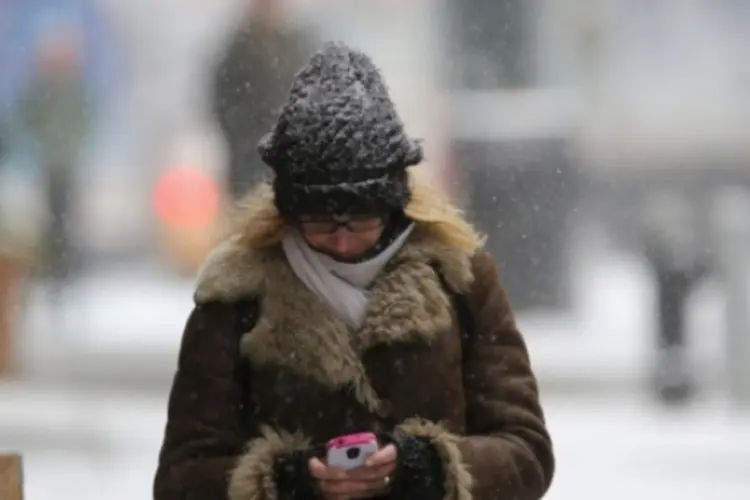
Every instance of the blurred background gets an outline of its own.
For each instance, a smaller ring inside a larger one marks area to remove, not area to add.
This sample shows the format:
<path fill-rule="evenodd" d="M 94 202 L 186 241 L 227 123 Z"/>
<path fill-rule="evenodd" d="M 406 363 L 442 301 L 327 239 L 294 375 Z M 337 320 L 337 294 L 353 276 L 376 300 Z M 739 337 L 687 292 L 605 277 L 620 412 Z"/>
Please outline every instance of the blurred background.
<path fill-rule="evenodd" d="M 222 231 L 233 203 L 250 185 L 267 174 L 254 155 L 256 139 L 267 130 L 296 69 L 323 40 L 343 39 L 370 53 L 383 70 L 410 134 L 425 138 L 428 161 L 420 168 L 456 200 L 487 235 L 528 342 L 560 462 L 549 499 L 750 499 L 750 143 L 750 3 L 736 0 L 271 0 L 0 0 L 0 451 L 23 454 L 27 499 L 148 499 L 181 332 L 191 307 L 195 271 Z"/>

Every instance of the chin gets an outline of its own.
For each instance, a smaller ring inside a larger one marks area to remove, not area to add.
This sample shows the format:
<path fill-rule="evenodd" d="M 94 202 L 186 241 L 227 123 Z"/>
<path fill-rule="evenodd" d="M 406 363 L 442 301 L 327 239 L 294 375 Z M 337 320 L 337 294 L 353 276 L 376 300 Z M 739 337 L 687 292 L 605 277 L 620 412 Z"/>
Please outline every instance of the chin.
<path fill-rule="evenodd" d="M 353 252 L 343 253 L 337 252 L 321 247 L 313 245 L 310 245 L 313 249 L 334 259 L 341 262 L 350 262 L 359 260 L 362 256 L 366 254 L 367 250 L 362 251 L 358 252 Z"/>

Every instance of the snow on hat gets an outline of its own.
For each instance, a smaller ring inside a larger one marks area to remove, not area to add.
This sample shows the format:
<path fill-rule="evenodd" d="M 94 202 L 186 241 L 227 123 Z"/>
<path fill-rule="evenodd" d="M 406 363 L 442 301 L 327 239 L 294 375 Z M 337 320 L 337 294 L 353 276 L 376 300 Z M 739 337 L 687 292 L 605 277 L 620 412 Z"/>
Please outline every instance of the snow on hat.
<path fill-rule="evenodd" d="M 273 130 L 260 141 L 258 147 L 261 159 L 275 170 L 274 188 L 278 210 L 284 215 L 327 214 L 359 214 L 382 213 L 404 208 L 411 197 L 405 168 L 420 163 L 424 154 L 419 143 L 407 136 L 380 72 L 368 56 L 340 42 L 332 42 L 324 45 L 297 74 L 291 88 L 288 100 L 282 108 Z"/>

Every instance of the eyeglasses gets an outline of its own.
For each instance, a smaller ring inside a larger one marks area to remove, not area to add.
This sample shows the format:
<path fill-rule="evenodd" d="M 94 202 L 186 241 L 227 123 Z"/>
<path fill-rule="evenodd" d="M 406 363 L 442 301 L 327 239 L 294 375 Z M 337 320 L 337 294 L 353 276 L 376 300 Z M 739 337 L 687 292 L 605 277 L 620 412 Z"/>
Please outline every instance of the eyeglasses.
<path fill-rule="evenodd" d="M 382 218 L 378 217 L 369 216 L 355 217 L 339 220 L 332 218 L 310 218 L 300 219 L 297 223 L 301 231 L 307 234 L 323 235 L 335 233 L 340 228 L 344 228 L 349 232 L 358 234 L 365 233 L 376 230 L 382 227 L 384 223 Z"/>

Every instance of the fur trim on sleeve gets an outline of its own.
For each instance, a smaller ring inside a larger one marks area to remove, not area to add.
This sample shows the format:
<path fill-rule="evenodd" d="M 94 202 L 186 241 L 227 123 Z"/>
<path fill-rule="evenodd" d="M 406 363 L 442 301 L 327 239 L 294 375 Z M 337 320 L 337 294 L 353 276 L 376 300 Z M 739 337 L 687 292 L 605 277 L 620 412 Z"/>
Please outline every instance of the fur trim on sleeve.
<path fill-rule="evenodd" d="M 274 430 L 265 426 L 261 430 L 261 437 L 254 439 L 248 444 L 245 454 L 241 456 L 235 468 L 231 473 L 229 484 L 229 500 L 279 500 L 278 488 L 274 476 L 274 466 L 276 458 L 283 454 L 306 449 L 310 442 L 299 433 L 291 434 L 287 432 Z"/>
<path fill-rule="evenodd" d="M 473 500 L 471 491 L 473 479 L 462 459 L 461 453 L 457 444 L 459 437 L 449 432 L 439 425 L 423 419 L 409 419 L 397 427 L 397 430 L 419 438 L 428 439 L 435 448 L 442 463 L 444 475 L 444 486 L 445 496 L 443 500 Z"/>

